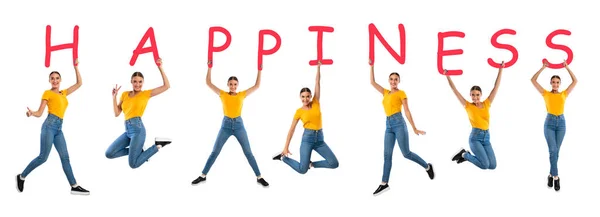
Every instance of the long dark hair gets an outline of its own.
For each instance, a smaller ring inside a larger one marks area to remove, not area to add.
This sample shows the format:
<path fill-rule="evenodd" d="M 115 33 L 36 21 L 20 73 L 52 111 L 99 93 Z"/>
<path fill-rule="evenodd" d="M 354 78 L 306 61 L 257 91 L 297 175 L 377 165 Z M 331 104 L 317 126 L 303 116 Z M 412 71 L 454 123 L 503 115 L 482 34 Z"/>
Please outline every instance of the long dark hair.
<path fill-rule="evenodd" d="M 138 72 L 134 72 L 131 77 L 132 80 L 134 77 L 139 77 L 144 78 L 143 74 L 141 72 L 137 71 Z"/>
<path fill-rule="evenodd" d="M 305 92 L 309 92 L 307 93 L 312 94 L 310 89 L 307 87 L 305 87 L 301 89 L 300 94 L 304 93 Z"/>
<path fill-rule="evenodd" d="M 52 71 L 49 75 L 49 77 L 53 75 L 51 74 L 57 74 L 59 77 L 60 79 L 61 76 L 59 72 L 57 71 Z"/>

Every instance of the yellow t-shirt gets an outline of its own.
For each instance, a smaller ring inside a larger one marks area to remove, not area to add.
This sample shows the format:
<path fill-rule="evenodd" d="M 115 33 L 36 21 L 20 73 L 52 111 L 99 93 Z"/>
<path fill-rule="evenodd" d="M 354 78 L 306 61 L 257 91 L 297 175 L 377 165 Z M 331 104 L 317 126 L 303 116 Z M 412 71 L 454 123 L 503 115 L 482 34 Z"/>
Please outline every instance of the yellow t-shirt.
<path fill-rule="evenodd" d="M 545 90 L 544 91 L 543 95 L 547 110 L 548 113 L 558 116 L 563 114 L 564 112 L 564 107 L 566 99 L 568 95 L 566 91 L 564 91 L 557 93 L 553 93 L 549 91 Z"/>
<path fill-rule="evenodd" d="M 129 93 L 132 91 L 126 91 L 122 93 L 121 98 L 122 105 L 121 106 L 126 120 L 136 117 L 142 117 L 148 102 L 151 96 L 151 90 L 145 90 L 132 97 L 129 97 Z"/>
<path fill-rule="evenodd" d="M 65 89 L 66 90 L 61 90 L 59 94 L 51 90 L 47 90 L 43 93 L 42 100 L 46 100 L 47 101 L 48 113 L 51 114 L 55 115 L 60 118 L 63 119 L 66 109 L 68 105 L 68 101 L 66 97 L 67 95 L 67 90 Z"/>
<path fill-rule="evenodd" d="M 303 127 L 307 129 L 314 130 L 318 130 L 322 129 L 322 119 L 321 115 L 320 104 L 318 100 L 314 99 L 312 102 L 312 106 L 309 110 L 305 110 L 301 108 L 297 109 L 296 114 L 295 112 L 294 119 L 296 120 L 301 119 L 303 123 Z"/>
<path fill-rule="evenodd" d="M 224 115 L 230 118 L 236 118 L 242 115 L 241 114 L 241 113 L 243 105 L 243 100 L 245 99 L 246 95 L 246 91 L 239 92 L 235 95 L 231 95 L 227 92 L 221 90 L 219 94 L 222 102 Z"/>
<path fill-rule="evenodd" d="M 477 128 L 483 130 L 488 130 L 489 128 L 489 117 L 490 119 L 489 109 L 491 106 L 490 102 L 488 97 L 483 103 L 483 108 L 480 108 L 475 105 L 471 103 L 467 103 L 465 107 L 466 110 L 468 114 L 470 122 L 473 128 Z"/>
<path fill-rule="evenodd" d="M 391 90 L 384 89 L 384 95 L 382 103 L 383 105 L 386 116 L 390 116 L 397 113 L 402 111 L 402 109 L 403 105 L 402 100 L 406 99 L 407 97 L 404 91 L 403 90 L 399 90 L 395 92 L 390 94 Z"/>

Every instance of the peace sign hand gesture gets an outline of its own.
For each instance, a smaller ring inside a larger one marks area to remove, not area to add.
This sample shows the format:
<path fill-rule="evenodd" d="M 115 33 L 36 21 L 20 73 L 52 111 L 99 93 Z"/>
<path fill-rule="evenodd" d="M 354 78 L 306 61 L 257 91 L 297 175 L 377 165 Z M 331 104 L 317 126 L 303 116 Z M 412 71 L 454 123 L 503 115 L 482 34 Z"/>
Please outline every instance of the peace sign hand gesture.
<path fill-rule="evenodd" d="M 118 88 L 116 84 L 115 86 L 112 90 L 112 93 L 113 97 L 117 97 L 116 96 L 118 93 L 121 87 L 122 86 L 118 86 Z"/>

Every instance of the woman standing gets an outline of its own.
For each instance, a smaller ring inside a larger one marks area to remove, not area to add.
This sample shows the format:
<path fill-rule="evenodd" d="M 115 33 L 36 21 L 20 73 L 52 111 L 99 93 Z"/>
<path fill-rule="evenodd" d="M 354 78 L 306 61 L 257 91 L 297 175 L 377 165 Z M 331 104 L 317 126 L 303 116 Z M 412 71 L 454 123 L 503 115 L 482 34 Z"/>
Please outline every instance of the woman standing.
<path fill-rule="evenodd" d="M 16 175 L 17 188 L 19 192 L 23 192 L 25 179 L 32 171 L 46 161 L 52 148 L 53 143 L 59 155 L 63 170 L 71 186 L 71 194 L 88 195 L 91 193 L 77 184 L 71 167 L 66 142 L 62 130 L 63 119 L 68 103 L 67 96 L 71 94 L 80 88 L 82 84 L 82 80 L 78 68 L 78 60 L 76 60 L 74 66 L 76 77 L 76 83 L 67 89 L 60 89 L 61 77 L 60 73 L 56 71 L 52 71 L 49 76 L 49 81 L 51 85 L 51 89 L 44 92 L 42 98 L 38 111 L 33 111 L 27 107 L 26 117 L 34 116 L 39 118 L 43 113 L 47 105 L 48 108 L 48 115 L 42 126 L 40 140 L 40 152 L 39 156 L 33 159 L 20 175 Z"/>
<path fill-rule="evenodd" d="M 407 96 L 403 90 L 398 89 L 398 85 L 400 81 L 399 73 L 392 72 L 389 77 L 390 90 L 384 88 L 375 81 L 374 70 L 374 65 L 370 59 L 369 65 L 371 65 L 370 76 L 370 80 L 371 84 L 379 93 L 383 95 L 383 105 L 386 116 L 386 127 L 384 141 L 384 162 L 382 182 L 373 194 L 376 195 L 381 193 L 389 188 L 388 182 L 392 165 L 392 157 L 394 146 L 397 139 L 399 147 L 404 157 L 416 163 L 425 168 L 430 179 L 434 179 L 434 172 L 432 164 L 426 162 L 418 155 L 410 151 L 409 146 L 409 136 L 406 124 L 402 114 L 402 107 L 405 110 L 406 116 L 410 123 L 415 134 L 420 135 L 425 135 L 425 132 L 417 129 L 414 123 L 408 104 Z"/>
<path fill-rule="evenodd" d="M 131 83 L 133 87 L 133 91 L 126 91 L 121 94 L 120 100 L 117 104 L 117 94 L 121 87 L 115 86 L 112 91 L 113 99 L 113 106 L 115 117 L 118 117 L 123 111 L 125 118 L 125 125 L 126 131 L 120 136 L 110 145 L 105 154 L 107 158 L 112 159 L 124 156 L 129 156 L 129 166 L 134 169 L 141 166 L 161 148 L 171 143 L 169 139 L 156 138 L 153 146 L 144 151 L 143 148 L 146 137 L 146 130 L 141 118 L 145 110 L 147 103 L 151 97 L 157 96 L 170 88 L 169 82 L 162 68 L 162 60 L 157 59 L 158 68 L 162 76 L 163 84 L 162 86 L 149 90 L 142 90 L 144 79 L 142 72 L 134 72 L 131 78 Z"/>
<path fill-rule="evenodd" d="M 274 157 L 273 160 L 280 160 L 284 162 L 299 173 L 304 175 L 310 167 L 317 168 L 329 168 L 334 169 L 338 167 L 339 165 L 337 158 L 327 144 L 325 144 L 322 127 L 322 120 L 320 106 L 320 69 L 321 63 L 318 61 L 316 77 L 316 83 L 314 91 L 314 96 L 311 96 L 311 90 L 306 87 L 301 89 L 300 94 L 300 98 L 303 104 L 301 108 L 297 109 L 287 136 L 285 146 L 282 152 Z M 291 154 L 288 148 L 296 127 L 300 120 L 302 120 L 305 129 L 304 131 L 300 148 L 300 162 L 287 157 Z M 314 162 L 310 161 L 312 150 L 314 150 L 322 156 L 325 160 Z"/>
<path fill-rule="evenodd" d="M 500 65 L 494 87 L 486 100 L 481 101 L 482 95 L 482 89 L 478 86 L 473 86 L 470 90 L 470 95 L 473 102 L 467 102 L 456 88 L 449 75 L 446 76 L 449 84 L 452 90 L 463 106 L 466 110 L 472 127 L 472 130 L 469 139 L 470 148 L 473 154 L 462 148 L 452 159 L 452 161 L 457 161 L 457 164 L 468 161 L 483 170 L 488 169 L 492 170 L 496 168 L 497 164 L 496 159 L 490 140 L 489 125 L 490 115 L 489 110 L 496 95 L 501 79 L 502 72 L 504 67 L 504 61 Z M 446 69 L 444 75 L 448 72 Z"/>
<path fill-rule="evenodd" d="M 552 90 L 550 91 L 545 90 L 537 81 L 540 74 L 547 66 L 547 62 L 544 62 L 542 68 L 530 79 L 534 86 L 543 97 L 546 105 L 546 109 L 548 113 L 544 125 L 544 134 L 549 148 L 550 168 L 550 174 L 547 178 L 547 187 L 554 187 L 555 191 L 560 191 L 560 178 L 559 180 L 557 165 L 560 148 L 566 132 L 566 127 L 564 113 L 564 107 L 566 99 L 577 84 L 577 79 L 565 61 L 563 64 L 564 68 L 568 71 L 572 81 L 566 90 L 558 91 L 561 83 L 561 78 L 557 75 L 552 75 L 550 82 Z"/>
<path fill-rule="evenodd" d="M 269 183 L 262 177 L 256 161 L 251 150 L 249 141 L 246 130 L 244 126 L 241 114 L 244 99 L 258 89 L 260 85 L 261 74 L 261 70 L 258 71 L 255 85 L 246 90 L 240 92 L 236 92 L 238 85 L 238 79 L 234 76 L 230 77 L 227 82 L 229 90 L 226 92 L 220 89 L 213 84 L 211 78 L 211 62 L 209 59 L 206 81 L 208 87 L 221 98 L 224 115 L 220 129 L 211 154 L 210 155 L 200 176 L 191 182 L 193 186 L 200 183 L 206 181 L 206 176 L 212 166 L 220 153 L 223 146 L 232 134 L 238 140 L 247 159 L 255 174 L 257 181 L 257 183 L 265 187 L 269 186 Z"/>

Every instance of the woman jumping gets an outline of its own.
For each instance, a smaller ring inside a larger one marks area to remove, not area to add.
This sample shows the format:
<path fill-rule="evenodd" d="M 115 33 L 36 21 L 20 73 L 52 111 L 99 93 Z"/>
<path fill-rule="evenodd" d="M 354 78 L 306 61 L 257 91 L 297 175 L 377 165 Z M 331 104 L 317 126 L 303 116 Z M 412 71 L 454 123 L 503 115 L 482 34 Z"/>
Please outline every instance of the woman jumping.
<path fill-rule="evenodd" d="M 120 100 L 117 104 L 117 94 L 121 87 L 115 86 L 112 91 L 113 99 L 113 106 L 115 117 L 118 117 L 123 111 L 125 118 L 125 127 L 126 131 L 120 136 L 110 145 L 105 154 L 107 158 L 112 159 L 127 156 L 129 157 L 129 166 L 134 169 L 141 166 L 161 148 L 171 143 L 170 139 L 159 138 L 155 138 L 155 144 L 144 151 L 143 148 L 146 138 L 146 130 L 141 118 L 145 110 L 147 104 L 150 98 L 158 95 L 164 92 L 171 87 L 162 67 L 162 60 L 157 59 L 158 68 L 162 76 L 163 82 L 162 86 L 149 90 L 142 90 L 144 79 L 142 72 L 135 72 L 131 77 L 131 83 L 133 87 L 133 91 L 126 91 L 121 94 Z"/>
<path fill-rule="evenodd" d="M 547 63 L 545 61 L 542 68 L 530 79 L 534 86 L 543 97 L 546 105 L 547 114 L 544 126 L 544 134 L 549 148 L 550 170 L 550 174 L 547 178 L 547 187 L 554 187 L 555 191 L 560 191 L 560 178 L 559 180 L 557 165 L 560 148 L 566 132 L 566 126 L 564 114 L 564 107 L 566 99 L 577 84 L 577 79 L 565 61 L 563 64 L 564 68 L 568 71 L 572 81 L 566 90 L 558 91 L 561 83 L 561 78 L 557 75 L 552 75 L 550 82 L 552 90 L 550 91 L 545 90 L 537 81 L 539 76 L 543 70 L 547 67 Z"/>
<path fill-rule="evenodd" d="M 246 90 L 240 92 L 236 92 L 238 85 L 238 79 L 234 76 L 230 77 L 227 82 L 229 90 L 226 92 L 218 88 L 212 83 L 211 74 L 211 67 L 207 69 L 206 83 L 209 88 L 221 98 L 224 115 L 220 129 L 211 154 L 210 155 L 200 176 L 192 181 L 192 185 L 196 185 L 202 182 L 206 181 L 206 176 L 214 163 L 227 140 L 233 135 L 239 142 L 246 158 L 253 170 L 257 179 L 257 183 L 265 187 L 269 186 L 269 183 L 262 177 L 256 161 L 251 150 L 249 141 L 245 127 L 241 115 L 244 99 L 258 89 L 260 85 L 261 74 L 261 70 L 258 71 L 255 85 Z M 207 65 L 211 65 L 210 59 Z"/>
<path fill-rule="evenodd" d="M 488 98 L 482 102 L 482 89 L 478 86 L 473 86 L 470 90 L 470 95 L 473 102 L 467 102 L 456 88 L 449 75 L 446 75 L 447 69 L 443 71 L 447 78 L 449 84 L 452 90 L 467 112 L 472 128 L 469 139 L 470 148 L 473 154 L 463 148 L 461 148 L 459 152 L 453 156 L 452 161 L 457 161 L 457 164 L 468 161 L 483 170 L 487 169 L 492 170 L 496 168 L 497 164 L 496 159 L 490 140 L 489 125 L 490 115 L 489 110 L 496 95 L 501 79 L 502 72 L 504 67 L 504 60 L 499 68 L 499 69 L 495 84 Z"/>
<path fill-rule="evenodd" d="M 383 95 L 383 105 L 386 116 L 386 127 L 384 141 L 384 162 L 382 182 L 373 194 L 376 195 L 381 193 L 389 188 L 388 182 L 392 165 L 392 158 L 395 142 L 398 141 L 399 147 L 404 157 L 422 166 L 426 171 L 430 179 L 434 179 L 434 172 L 432 164 L 426 162 L 418 155 L 410 151 L 409 146 L 409 136 L 406 124 L 402 114 L 402 108 L 404 108 L 406 116 L 412 127 L 415 134 L 420 135 L 425 135 L 425 132 L 417 129 L 413 121 L 411 113 L 409 109 L 407 96 L 403 90 L 398 89 L 398 85 L 400 81 L 399 73 L 392 72 L 389 77 L 390 90 L 384 88 L 375 81 L 374 70 L 374 65 L 370 59 L 371 70 L 370 71 L 370 80 L 371 84 L 379 93 Z"/>
<path fill-rule="evenodd" d="M 320 105 L 320 68 L 321 64 L 319 61 L 317 67 L 315 90 L 314 88 L 314 96 L 311 96 L 311 90 L 308 88 L 302 88 L 300 92 L 300 98 L 303 104 L 301 108 L 297 109 L 287 136 L 285 146 L 282 152 L 274 157 L 273 160 L 280 160 L 284 162 L 300 174 L 305 174 L 310 167 L 317 168 L 329 168 L 333 169 L 337 168 L 339 164 L 337 158 L 329 147 L 325 142 L 322 127 L 322 121 Z M 300 148 L 300 162 L 287 157 L 291 154 L 288 148 L 296 127 L 301 119 L 305 128 Z M 312 150 L 314 150 L 322 156 L 325 159 L 321 161 L 311 162 L 311 157 Z"/>
<path fill-rule="evenodd" d="M 75 178 L 71 167 L 65 138 L 62 130 L 63 120 L 68 104 L 67 96 L 71 94 L 80 88 L 82 84 L 82 80 L 78 68 L 78 60 L 76 60 L 74 66 L 76 77 L 76 83 L 67 89 L 60 89 L 61 77 L 60 73 L 56 71 L 52 71 L 49 76 L 49 81 L 52 89 L 44 91 L 38 111 L 33 111 L 27 107 L 26 117 L 34 116 L 39 118 L 43 113 L 47 105 L 48 108 L 48 114 L 42 126 L 40 140 L 40 152 L 39 156 L 33 159 L 20 175 L 16 175 L 17 188 L 19 192 L 23 192 L 25 179 L 31 172 L 46 161 L 52 148 L 53 143 L 59 155 L 63 170 L 71 187 L 71 194 L 82 195 L 89 195 L 90 192 L 78 185 Z"/>

